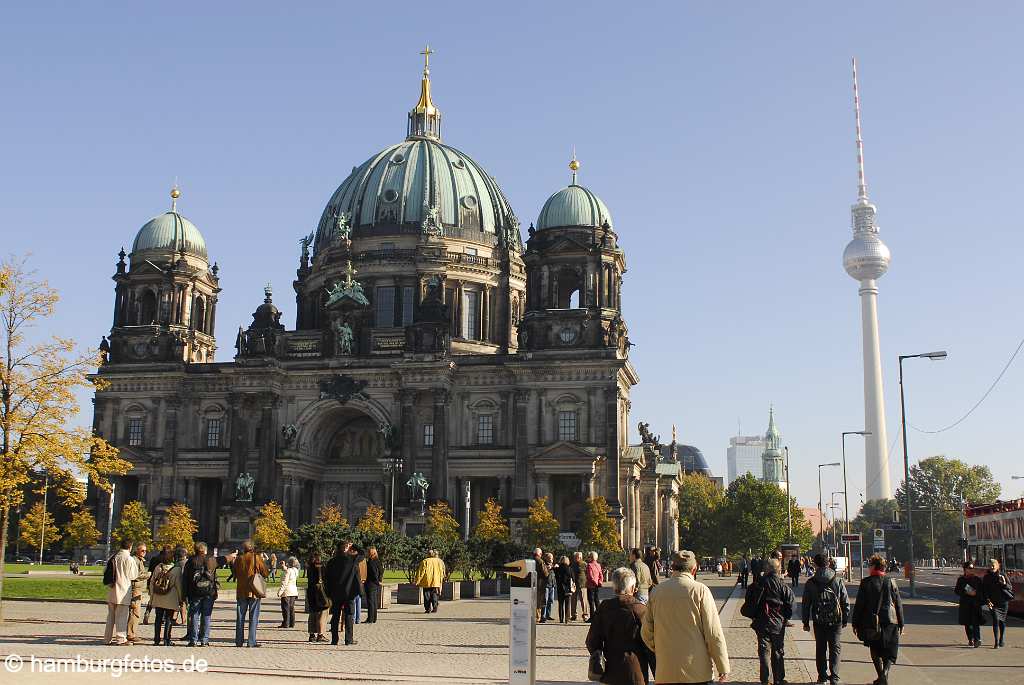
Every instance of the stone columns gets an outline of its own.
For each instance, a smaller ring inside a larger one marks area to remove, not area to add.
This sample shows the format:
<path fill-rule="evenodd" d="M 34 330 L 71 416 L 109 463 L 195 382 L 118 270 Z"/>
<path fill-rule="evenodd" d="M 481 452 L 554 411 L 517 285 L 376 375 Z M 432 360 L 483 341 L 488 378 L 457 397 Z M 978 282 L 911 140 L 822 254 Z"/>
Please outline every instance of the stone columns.
<path fill-rule="evenodd" d="M 449 392 L 443 388 L 433 390 L 433 427 L 434 433 L 432 451 L 432 465 L 428 498 L 433 501 L 446 498 L 447 480 L 448 434 Z"/>
<path fill-rule="evenodd" d="M 415 405 L 416 391 L 411 389 L 401 389 L 398 394 L 401 410 L 400 420 L 401 424 L 401 436 L 402 442 L 401 451 L 402 463 L 401 478 L 403 482 L 407 481 L 415 470 L 415 465 L 418 442 L 418 436 L 416 431 L 415 412 Z"/>
<path fill-rule="evenodd" d="M 622 503 L 620 499 L 621 457 L 621 451 L 619 447 L 619 426 L 618 407 L 619 393 L 617 384 L 611 384 L 604 389 L 605 415 L 605 441 L 607 484 L 607 500 L 611 509 L 610 514 L 617 519 L 622 519 Z"/>
<path fill-rule="evenodd" d="M 514 479 L 512 491 L 513 508 L 525 512 L 528 506 L 528 455 L 529 449 L 528 418 L 530 390 L 526 389 L 516 389 L 514 396 L 514 456 L 515 460 L 514 471 Z"/>
<path fill-rule="evenodd" d="M 273 484 L 275 479 L 276 435 L 274 416 L 277 399 L 272 393 L 264 393 L 260 395 L 261 408 L 260 427 L 261 435 L 259 467 L 256 477 L 256 498 L 261 502 L 266 502 L 273 498 Z"/>
<path fill-rule="evenodd" d="M 482 287 L 481 302 L 481 317 L 480 324 L 481 330 L 480 339 L 485 342 L 489 342 L 491 338 L 490 330 L 491 308 L 491 287 L 486 285 Z"/>

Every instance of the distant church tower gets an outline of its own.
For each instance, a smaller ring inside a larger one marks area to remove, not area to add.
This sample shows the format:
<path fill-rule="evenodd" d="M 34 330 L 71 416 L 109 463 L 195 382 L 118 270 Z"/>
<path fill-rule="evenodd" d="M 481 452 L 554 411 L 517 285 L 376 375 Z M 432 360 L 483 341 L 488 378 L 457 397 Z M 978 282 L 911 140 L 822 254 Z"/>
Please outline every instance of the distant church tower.
<path fill-rule="evenodd" d="M 765 436 L 765 449 L 762 455 L 763 481 L 776 484 L 782 489 L 786 489 L 786 482 L 783 450 L 781 444 L 781 435 L 775 423 L 773 408 L 770 408 L 769 423 Z"/>
<path fill-rule="evenodd" d="M 853 238 L 843 252 L 843 264 L 846 272 L 860 283 L 859 293 L 861 300 L 865 419 L 864 428 L 869 434 L 865 436 L 865 471 L 866 479 L 865 496 L 867 500 L 892 498 L 890 478 L 877 312 L 878 279 L 886 273 L 890 262 L 890 250 L 880 239 L 878 227 L 875 223 L 876 207 L 869 201 L 864 171 L 859 98 L 856 64 L 853 60 L 853 74 L 858 170 L 858 200 L 852 207 Z"/>

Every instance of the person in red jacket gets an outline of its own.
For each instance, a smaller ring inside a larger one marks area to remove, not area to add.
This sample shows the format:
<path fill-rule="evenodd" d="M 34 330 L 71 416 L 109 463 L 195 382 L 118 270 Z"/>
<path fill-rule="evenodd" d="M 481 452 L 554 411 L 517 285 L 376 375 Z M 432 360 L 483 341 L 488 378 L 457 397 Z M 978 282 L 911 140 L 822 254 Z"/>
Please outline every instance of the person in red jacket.
<path fill-rule="evenodd" d="M 586 566 L 587 586 L 587 599 L 591 618 L 586 620 L 589 623 L 598 607 L 598 597 L 600 589 L 603 583 L 603 571 L 601 565 L 598 561 L 598 553 L 592 550 L 589 554 L 589 559 Z"/>

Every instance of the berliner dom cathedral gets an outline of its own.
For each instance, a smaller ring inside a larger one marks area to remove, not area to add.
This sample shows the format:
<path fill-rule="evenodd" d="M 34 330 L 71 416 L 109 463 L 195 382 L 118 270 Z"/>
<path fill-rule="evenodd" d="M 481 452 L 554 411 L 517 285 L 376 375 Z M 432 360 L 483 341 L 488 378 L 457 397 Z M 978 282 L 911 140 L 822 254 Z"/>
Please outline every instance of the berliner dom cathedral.
<path fill-rule="evenodd" d="M 570 184 L 549 196 L 525 228 L 496 181 L 479 162 L 449 142 L 432 89 L 427 48 L 418 101 L 408 113 L 406 137 L 357 163 L 328 199 L 319 221 L 299 241 L 294 287 L 294 326 L 289 328 L 269 286 L 254 312 L 222 349 L 234 347 L 233 361 L 215 361 L 215 323 L 222 278 L 198 227 L 177 210 L 188 199 L 174 189 L 170 210 L 145 223 L 116 263 L 113 326 L 102 344 L 101 388 L 95 395 L 94 429 L 117 446 L 134 467 L 115 488 L 114 512 L 128 500 L 140 500 L 159 516 L 173 501 L 187 502 L 199 525 L 198 539 L 227 546 L 250 536 L 256 509 L 266 501 L 278 501 L 292 527 L 311 520 L 322 505 L 335 504 L 354 522 L 371 504 L 382 507 L 397 528 L 411 534 L 423 529 L 423 504 L 446 499 L 461 522 L 468 512 L 472 526 L 488 497 L 501 503 L 515 531 L 521 530 L 529 503 L 542 496 L 566 533 L 578 530 L 587 497 L 605 496 L 626 544 L 677 548 L 676 501 L 685 445 L 663 445 L 644 425 L 642 445 L 628 445 L 631 388 L 639 382 L 629 358 L 631 343 L 620 295 L 627 262 L 611 212 L 597 194 L 577 182 L 578 160 L 570 163 Z M 93 493 L 94 502 L 106 508 L 105 494 Z"/>

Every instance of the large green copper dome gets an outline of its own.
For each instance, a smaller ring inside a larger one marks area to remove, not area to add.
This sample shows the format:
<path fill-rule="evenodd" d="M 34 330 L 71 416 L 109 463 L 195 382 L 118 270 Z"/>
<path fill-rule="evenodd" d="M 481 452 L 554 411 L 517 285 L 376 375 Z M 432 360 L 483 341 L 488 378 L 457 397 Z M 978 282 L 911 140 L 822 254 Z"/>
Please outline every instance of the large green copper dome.
<path fill-rule="evenodd" d="M 157 252 L 163 254 L 178 254 L 182 249 L 186 253 L 206 260 L 208 256 L 205 241 L 197 227 L 190 221 L 173 210 L 171 210 L 151 219 L 140 228 L 133 243 L 132 254 L 147 252 Z"/>
<path fill-rule="evenodd" d="M 599 228 L 605 223 L 613 227 L 612 218 L 608 209 L 602 200 L 587 188 L 574 183 L 552 195 L 544 204 L 538 217 L 536 226 L 538 230 L 557 227 L 588 227 Z"/>
<path fill-rule="evenodd" d="M 432 209 L 436 207 L 438 220 L 446 234 L 466 239 L 478 238 L 488 242 L 513 232 L 518 243 L 518 222 L 507 200 L 494 179 L 466 154 L 431 137 L 411 136 L 406 141 L 385 148 L 354 169 L 333 194 L 323 213 L 316 232 L 314 252 L 324 248 L 333 238 L 339 217 L 344 217 L 356 238 L 362 235 L 419 232 Z"/>

